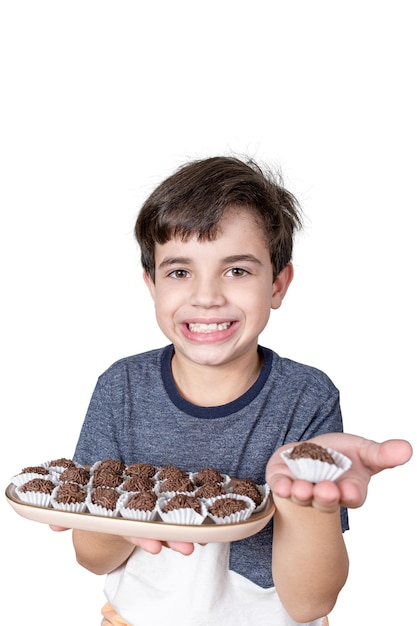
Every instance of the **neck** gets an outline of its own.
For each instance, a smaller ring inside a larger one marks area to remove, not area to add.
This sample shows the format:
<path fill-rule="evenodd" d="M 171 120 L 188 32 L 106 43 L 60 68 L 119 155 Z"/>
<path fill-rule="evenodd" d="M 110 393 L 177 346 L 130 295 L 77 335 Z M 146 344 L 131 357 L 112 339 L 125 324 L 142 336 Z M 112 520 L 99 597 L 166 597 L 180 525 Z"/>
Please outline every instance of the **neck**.
<path fill-rule="evenodd" d="M 175 353 L 171 364 L 173 378 L 179 392 L 186 400 L 198 406 L 219 406 L 233 401 L 245 393 L 254 383 L 258 377 L 262 366 L 262 357 L 257 351 L 250 358 L 240 359 L 238 363 L 234 361 L 221 366 L 202 366 L 187 362 Z"/>

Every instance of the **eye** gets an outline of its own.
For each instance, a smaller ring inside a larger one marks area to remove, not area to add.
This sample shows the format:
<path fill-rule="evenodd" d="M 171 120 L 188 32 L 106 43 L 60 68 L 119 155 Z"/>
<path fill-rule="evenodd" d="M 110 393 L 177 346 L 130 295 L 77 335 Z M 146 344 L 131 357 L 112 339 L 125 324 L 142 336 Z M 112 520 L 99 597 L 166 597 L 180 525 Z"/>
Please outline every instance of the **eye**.
<path fill-rule="evenodd" d="M 233 267 L 226 272 L 226 276 L 238 277 L 243 277 L 249 274 L 250 273 L 246 270 L 238 267 Z"/>
<path fill-rule="evenodd" d="M 190 276 L 189 272 L 183 269 L 177 269 L 172 271 L 167 275 L 170 277 L 176 279 L 180 279 L 187 278 Z"/>

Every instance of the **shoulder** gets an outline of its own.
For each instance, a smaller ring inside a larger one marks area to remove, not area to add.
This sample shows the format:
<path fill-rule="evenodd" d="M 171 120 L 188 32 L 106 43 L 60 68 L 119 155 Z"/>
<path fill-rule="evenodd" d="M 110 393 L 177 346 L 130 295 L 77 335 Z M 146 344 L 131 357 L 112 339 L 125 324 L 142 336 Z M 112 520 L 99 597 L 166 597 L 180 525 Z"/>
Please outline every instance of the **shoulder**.
<path fill-rule="evenodd" d="M 162 361 L 167 352 L 169 352 L 170 346 L 160 348 L 137 354 L 128 356 L 117 360 L 104 371 L 99 377 L 99 381 L 107 381 L 134 376 L 139 376 L 144 375 L 148 372 L 154 372 L 160 370 Z"/>
<path fill-rule="evenodd" d="M 329 392 L 338 391 L 331 378 L 323 371 L 316 367 L 293 360 L 288 358 L 282 357 L 275 352 L 269 349 L 263 348 L 264 351 L 271 354 L 271 374 L 273 378 L 283 380 L 290 382 L 295 386 L 303 386 L 307 384 Z"/>

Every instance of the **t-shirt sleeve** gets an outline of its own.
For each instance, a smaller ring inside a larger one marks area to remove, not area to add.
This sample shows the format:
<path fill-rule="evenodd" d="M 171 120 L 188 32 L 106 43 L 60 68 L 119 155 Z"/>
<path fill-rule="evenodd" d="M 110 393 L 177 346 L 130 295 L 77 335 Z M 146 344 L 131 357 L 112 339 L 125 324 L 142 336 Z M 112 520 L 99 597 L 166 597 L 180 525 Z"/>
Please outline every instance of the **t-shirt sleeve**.
<path fill-rule="evenodd" d="M 299 424 L 292 424 L 294 431 L 299 434 L 295 437 L 288 436 L 290 441 L 302 441 L 323 434 L 335 432 L 343 432 L 343 422 L 340 401 L 340 397 L 338 389 L 329 381 L 329 388 L 327 393 L 322 396 L 318 394 L 320 401 L 310 401 L 314 398 L 303 398 L 305 405 L 306 411 L 300 411 L 295 419 Z M 349 520 L 347 508 L 342 507 L 340 513 L 342 530 L 345 531 L 349 529 Z M 309 409 L 312 405 L 316 407 L 307 420 Z M 301 433 L 300 425 L 305 424 L 304 432 Z M 313 385 L 314 396 L 316 391 Z M 276 446 L 279 447 L 281 443 Z"/>
<path fill-rule="evenodd" d="M 101 376 L 98 380 L 92 395 L 86 415 L 81 429 L 79 437 L 73 457 L 75 461 L 84 465 L 91 465 L 97 461 L 109 458 L 117 459 L 121 458 L 118 443 L 118 439 L 116 429 L 117 421 L 113 413 L 112 388 L 105 376 Z"/>
<path fill-rule="evenodd" d="M 302 440 L 307 439 L 318 435 L 333 432 L 343 432 L 343 425 L 339 394 L 338 390 L 334 388 L 318 407 L 315 413 L 309 421 L 306 420 L 306 429 L 305 434 L 299 439 Z"/>
<path fill-rule="evenodd" d="M 312 423 L 311 433 L 307 434 L 306 439 L 321 434 L 332 432 L 343 432 L 343 425 L 339 394 L 337 390 L 334 391 L 321 406 L 315 419 Z M 341 523 L 342 530 L 345 531 L 349 529 L 349 523 L 348 512 L 346 508 L 342 507 L 340 511 Z"/>

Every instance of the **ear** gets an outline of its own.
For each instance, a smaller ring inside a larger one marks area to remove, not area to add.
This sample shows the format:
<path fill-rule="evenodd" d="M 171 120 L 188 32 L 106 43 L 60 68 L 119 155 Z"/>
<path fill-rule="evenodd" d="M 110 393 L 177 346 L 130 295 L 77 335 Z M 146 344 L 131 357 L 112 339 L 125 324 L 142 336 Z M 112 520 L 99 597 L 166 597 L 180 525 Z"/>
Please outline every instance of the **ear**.
<path fill-rule="evenodd" d="M 154 301 L 155 299 L 155 284 L 150 275 L 145 271 L 143 273 L 143 278 L 145 283 L 149 290 L 151 296 Z"/>
<path fill-rule="evenodd" d="M 271 306 L 272 309 L 277 309 L 280 307 L 288 289 L 293 279 L 294 271 L 292 263 L 289 263 L 280 273 L 275 279 L 273 283 Z"/>

